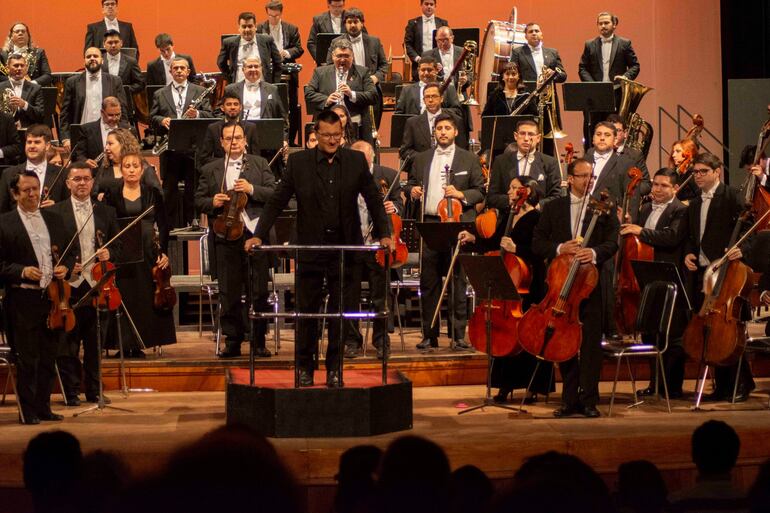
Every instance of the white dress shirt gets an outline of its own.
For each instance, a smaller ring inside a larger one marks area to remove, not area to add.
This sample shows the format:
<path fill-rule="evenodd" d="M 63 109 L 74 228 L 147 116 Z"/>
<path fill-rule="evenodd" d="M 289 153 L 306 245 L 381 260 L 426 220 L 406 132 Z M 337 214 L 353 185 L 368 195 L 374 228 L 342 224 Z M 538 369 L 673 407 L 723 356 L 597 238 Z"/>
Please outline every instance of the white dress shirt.
<path fill-rule="evenodd" d="M 595 150 L 594 155 L 594 163 L 593 176 L 596 177 L 592 180 L 591 187 L 589 193 L 593 194 L 596 185 L 599 181 L 602 172 L 612 155 L 612 151 L 601 153 Z"/>
<path fill-rule="evenodd" d="M 120 75 L 119 74 L 120 63 L 121 55 L 120 51 L 117 55 L 113 56 L 108 53 L 106 55 L 108 66 L 108 71 L 110 75 L 116 76 Z"/>
<path fill-rule="evenodd" d="M 437 210 L 439 202 L 445 197 L 444 188 L 447 184 L 446 175 L 446 166 L 449 166 L 450 172 L 455 152 L 455 145 L 453 144 L 445 149 L 438 147 L 435 150 L 431 165 L 427 191 L 424 191 L 425 197 L 425 209 L 424 213 L 428 215 L 437 215 Z"/>
<path fill-rule="evenodd" d="M 430 51 L 433 47 L 433 34 L 436 29 L 435 16 L 431 16 L 430 18 L 423 16 L 422 19 L 422 53 Z"/>
<path fill-rule="evenodd" d="M 539 79 L 542 71 L 544 64 L 544 58 L 543 47 L 542 42 L 535 47 L 529 46 L 535 65 L 535 70 Z"/>
<path fill-rule="evenodd" d="M 587 211 L 588 202 L 588 198 L 579 198 L 570 191 L 569 195 L 570 201 L 570 227 L 573 240 L 581 236 L 582 229 Z M 596 264 L 596 254 L 595 250 L 591 249 L 592 255 L 592 263 Z M 563 243 L 557 246 L 556 254 L 561 254 Z"/>
<path fill-rule="evenodd" d="M 349 38 L 352 46 L 354 58 L 354 64 L 362 66 L 366 66 L 366 61 L 362 35 L 360 35 L 355 38 Z"/>
<path fill-rule="evenodd" d="M 431 136 L 433 146 L 435 146 L 435 135 L 434 131 L 435 125 L 435 118 L 442 114 L 442 109 L 438 109 L 436 113 L 432 114 L 429 112 L 427 112 L 428 129 Z"/>
<path fill-rule="evenodd" d="M 614 35 L 609 38 L 601 38 L 601 51 L 602 65 L 603 75 L 602 82 L 612 82 L 610 75 L 609 77 L 610 62 L 611 52 Z"/>
<path fill-rule="evenodd" d="M 81 202 L 71 195 L 70 199 L 73 207 L 73 211 L 79 233 L 78 237 L 80 248 L 80 263 L 88 260 L 96 252 L 95 243 L 95 222 L 92 214 L 93 206 L 90 199 Z M 96 283 L 91 274 L 95 262 L 86 268 L 77 280 L 71 282 L 72 287 L 78 287 L 84 279 L 92 286 Z"/>
<path fill-rule="evenodd" d="M 247 41 L 241 38 L 239 44 L 237 63 L 236 83 L 244 79 L 243 69 L 243 62 L 248 58 L 253 56 L 258 58 L 259 56 L 256 40 Z"/>
<path fill-rule="evenodd" d="M 85 75 L 86 79 L 85 90 L 85 101 L 81 121 L 82 124 L 98 120 L 101 116 L 102 92 L 102 82 L 101 69 L 93 74 L 86 72 Z"/>
<path fill-rule="evenodd" d="M 654 202 L 651 204 L 652 210 L 645 223 L 644 228 L 654 230 L 662 214 L 668 206 L 672 203 L 674 198 L 672 196 L 672 199 L 665 203 L 658 203 Z"/>
<path fill-rule="evenodd" d="M 173 52 L 168 60 L 160 58 L 163 65 L 165 76 L 165 84 L 167 85 L 173 82 L 173 77 L 171 73 L 171 64 L 176 56 Z"/>
<path fill-rule="evenodd" d="M 45 160 L 39 164 L 35 164 L 27 160 L 25 164 L 25 170 L 35 172 L 39 178 L 41 189 L 45 186 L 45 182 L 47 167 L 47 163 Z"/>
<path fill-rule="evenodd" d="M 243 101 L 244 119 L 251 120 L 261 119 L 261 98 L 260 81 L 252 82 L 246 80 L 244 84 Z"/>
<path fill-rule="evenodd" d="M 440 57 L 442 66 L 444 71 L 444 77 L 446 77 L 452 70 L 454 66 L 454 60 L 453 47 L 449 47 L 451 48 L 446 52 L 439 50 Z"/>
<path fill-rule="evenodd" d="M 336 17 L 330 14 L 330 17 L 333 30 L 334 33 L 341 34 L 342 32 L 342 17 L 340 16 Z"/>
<path fill-rule="evenodd" d="M 188 85 L 187 80 L 181 84 L 174 82 L 171 87 L 172 95 L 174 102 L 174 106 L 176 110 L 177 118 L 181 118 L 185 110 L 184 105 L 186 97 Z"/>
<path fill-rule="evenodd" d="M 702 192 L 701 195 L 702 202 L 700 212 L 699 242 L 701 241 L 705 230 L 708 212 L 712 198 L 720 184 L 718 179 L 714 186 L 708 191 Z M 710 261 L 703 251 L 701 247 L 698 259 L 701 266 L 705 266 L 709 265 Z"/>
<path fill-rule="evenodd" d="M 105 17 L 104 20 L 106 28 L 106 31 L 113 30 L 115 30 L 119 32 L 119 23 L 117 19 L 117 18 L 111 20 Z"/>
<path fill-rule="evenodd" d="M 530 176 L 531 166 L 534 160 L 534 151 L 530 151 L 528 154 L 524 154 L 517 150 L 518 172 L 519 176 Z"/>
<path fill-rule="evenodd" d="M 53 271 L 50 236 L 47 227 L 43 219 L 39 209 L 32 213 L 26 212 L 17 206 L 18 212 L 29 238 L 38 262 L 38 267 L 42 274 L 39 284 L 40 288 L 46 288 L 52 279 Z"/>
<path fill-rule="evenodd" d="M 277 48 L 280 50 L 284 49 L 283 43 L 282 26 L 280 21 L 275 25 L 271 25 L 268 23 L 270 34 L 273 38 Z"/>

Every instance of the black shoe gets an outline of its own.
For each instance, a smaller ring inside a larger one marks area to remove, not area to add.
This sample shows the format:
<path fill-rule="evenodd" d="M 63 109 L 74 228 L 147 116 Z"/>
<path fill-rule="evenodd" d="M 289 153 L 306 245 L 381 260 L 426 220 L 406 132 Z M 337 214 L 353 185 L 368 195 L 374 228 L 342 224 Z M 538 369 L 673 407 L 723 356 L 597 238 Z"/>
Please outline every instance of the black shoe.
<path fill-rule="evenodd" d="M 87 393 L 86 397 L 86 401 L 89 403 L 93 403 L 95 404 L 99 402 L 99 395 L 97 394 L 92 395 Z M 104 396 L 104 404 L 111 404 L 112 401 L 106 396 Z"/>
<path fill-rule="evenodd" d="M 219 352 L 219 358 L 233 358 L 241 356 L 241 352 L 240 345 L 233 345 L 231 346 L 227 346 L 224 350 Z"/>
<path fill-rule="evenodd" d="M 474 350 L 472 346 L 468 344 L 465 340 L 454 340 L 451 345 L 450 348 L 455 351 L 472 351 Z"/>
<path fill-rule="evenodd" d="M 21 418 L 19 419 L 21 424 L 26 425 L 37 425 L 41 423 L 40 418 L 39 418 L 35 415 L 27 414 L 29 415 L 25 415 L 24 421 L 22 423 Z"/>
<path fill-rule="evenodd" d="M 67 407 L 80 406 L 81 405 L 81 401 L 77 395 L 73 396 L 70 396 L 66 397 L 65 404 Z"/>
<path fill-rule="evenodd" d="M 44 421 L 61 421 L 64 419 L 63 415 L 57 414 L 49 411 L 38 415 L 39 420 Z"/>
<path fill-rule="evenodd" d="M 583 409 L 582 414 L 587 418 L 596 418 L 600 417 L 600 413 L 598 409 L 594 406 L 585 406 Z"/>
<path fill-rule="evenodd" d="M 127 354 L 127 358 L 136 359 L 144 359 L 146 358 L 146 354 L 140 349 L 136 349 L 129 351 Z"/>
<path fill-rule="evenodd" d="M 272 353 L 264 347 L 256 347 L 255 350 L 255 356 L 261 358 L 267 358 L 272 356 Z"/>
<path fill-rule="evenodd" d="M 354 358 L 358 357 L 362 355 L 362 348 L 357 345 L 346 345 L 344 352 L 344 358 Z"/>
<path fill-rule="evenodd" d="M 679 399 L 683 398 L 684 395 L 682 390 L 677 390 L 679 391 L 670 391 L 669 394 L 669 399 Z"/>
<path fill-rule="evenodd" d="M 416 345 L 416 348 L 420 350 L 425 350 L 431 348 L 436 348 L 438 347 L 438 343 L 437 339 L 433 338 L 424 338 L 421 342 Z"/>
<path fill-rule="evenodd" d="M 745 402 L 748 400 L 750 393 L 743 385 L 739 385 L 736 392 L 734 400 L 735 403 L 741 402 Z M 733 400 L 732 393 L 728 399 L 729 400 Z"/>
<path fill-rule="evenodd" d="M 313 375 L 313 371 L 308 371 L 304 369 L 299 369 L 298 374 L 299 372 L 299 387 L 312 387 L 314 384 Z"/>
<path fill-rule="evenodd" d="M 326 385 L 329 388 L 338 388 L 342 387 L 342 380 L 341 382 L 339 371 L 333 370 L 327 370 Z"/>
<path fill-rule="evenodd" d="M 557 418 L 562 418 L 569 417 L 576 414 L 579 411 L 577 407 L 572 407 L 564 405 L 553 411 L 553 416 Z"/>
<path fill-rule="evenodd" d="M 645 388 L 643 389 L 638 391 L 637 394 L 644 397 L 652 396 L 656 395 L 655 387 L 652 385 Z M 661 392 L 663 392 L 662 389 Z"/>
<path fill-rule="evenodd" d="M 498 404 L 502 404 L 507 402 L 508 398 L 512 391 L 511 389 L 500 388 L 497 394 L 493 397 L 493 401 Z"/>
<path fill-rule="evenodd" d="M 384 359 L 386 353 L 390 358 L 390 348 L 389 344 L 384 345 L 384 346 L 381 344 L 376 346 L 376 355 L 377 359 L 382 360 Z"/>
<path fill-rule="evenodd" d="M 703 394 L 701 401 L 704 402 L 723 402 L 729 400 L 731 396 L 729 397 L 721 391 L 716 391 L 709 394 Z"/>
<path fill-rule="evenodd" d="M 524 397 L 523 404 L 526 405 L 531 405 L 536 403 L 538 399 L 537 394 L 533 394 L 529 396 L 525 398 Z"/>

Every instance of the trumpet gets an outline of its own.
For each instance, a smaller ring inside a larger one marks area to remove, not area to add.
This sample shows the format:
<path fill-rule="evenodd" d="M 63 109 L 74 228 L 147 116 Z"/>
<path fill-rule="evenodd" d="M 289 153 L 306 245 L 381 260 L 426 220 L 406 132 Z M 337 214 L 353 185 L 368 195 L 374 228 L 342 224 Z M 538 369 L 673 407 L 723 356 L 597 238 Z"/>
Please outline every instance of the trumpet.
<path fill-rule="evenodd" d="M 217 85 L 216 80 L 210 78 L 203 74 L 203 84 L 210 84 L 201 93 L 192 100 L 180 119 L 187 119 L 186 114 L 187 110 L 192 109 L 196 109 L 199 104 L 215 89 Z M 168 149 L 169 139 L 168 133 L 158 140 L 152 150 L 152 155 L 160 155 Z"/>

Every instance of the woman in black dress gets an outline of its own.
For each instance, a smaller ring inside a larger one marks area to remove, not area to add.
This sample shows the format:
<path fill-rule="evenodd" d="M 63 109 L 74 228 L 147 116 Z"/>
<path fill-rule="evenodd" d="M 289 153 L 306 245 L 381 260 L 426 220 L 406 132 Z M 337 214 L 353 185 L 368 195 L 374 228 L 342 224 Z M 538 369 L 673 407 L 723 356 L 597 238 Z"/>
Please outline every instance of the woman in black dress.
<path fill-rule="evenodd" d="M 129 221 L 151 207 L 155 208 L 141 220 L 141 252 L 132 259 L 127 248 L 128 242 L 124 240 L 124 256 L 129 263 L 123 263 L 118 266 L 116 281 L 128 314 L 123 316 L 121 331 L 126 357 L 144 358 L 143 348 L 176 343 L 173 311 L 162 312 L 154 309 L 153 304 L 154 285 L 152 275 L 152 268 L 156 263 L 162 267 L 169 266 L 167 254 L 169 232 L 163 200 L 162 191 L 140 182 L 144 171 L 143 162 L 140 153 L 123 153 L 121 159 L 122 179 L 117 180 L 104 191 L 103 201 L 115 209 L 119 220 Z M 158 233 L 161 255 L 156 257 L 153 243 L 156 225 Z M 142 340 L 136 337 L 131 321 Z M 121 221 L 121 227 L 128 223 Z"/>
<path fill-rule="evenodd" d="M 0 52 L 0 63 L 6 65 L 10 55 L 19 54 L 26 57 L 28 66 L 28 75 L 30 80 L 42 86 L 49 86 L 52 82 L 52 77 L 51 70 L 45 50 L 36 46 L 33 42 L 28 26 L 24 23 L 19 22 L 12 25 L 7 38 Z"/>
<path fill-rule="evenodd" d="M 514 110 L 520 106 L 527 96 L 527 93 L 520 91 L 520 78 L 518 66 L 514 63 L 508 63 L 504 69 L 497 87 L 491 88 L 481 116 L 510 115 Z M 537 102 L 534 98 L 520 114 L 537 115 Z"/>
<path fill-rule="evenodd" d="M 123 176 L 120 163 L 122 154 L 140 154 L 140 147 L 138 141 L 128 129 L 119 128 L 108 132 L 105 148 L 105 156 L 102 167 L 97 169 L 93 193 L 100 200 L 105 191 L 120 182 Z M 143 170 L 140 182 L 160 190 L 161 186 L 153 166 L 142 160 Z"/>

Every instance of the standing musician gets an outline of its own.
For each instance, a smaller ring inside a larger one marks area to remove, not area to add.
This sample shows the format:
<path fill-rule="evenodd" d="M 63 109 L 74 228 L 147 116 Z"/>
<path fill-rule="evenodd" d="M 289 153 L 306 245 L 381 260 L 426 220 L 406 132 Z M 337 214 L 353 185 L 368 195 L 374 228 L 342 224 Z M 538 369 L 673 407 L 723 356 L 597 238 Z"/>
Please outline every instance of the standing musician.
<path fill-rule="evenodd" d="M 425 109 L 420 115 L 409 118 L 405 124 L 402 144 L 399 150 L 399 155 L 402 160 L 413 158 L 419 153 L 432 149 L 435 145 L 435 126 L 436 120 L 441 114 L 452 116 L 452 112 L 448 110 L 445 112 L 442 107 L 442 98 L 439 83 L 428 83 L 422 90 L 423 102 Z M 455 116 L 455 125 L 460 124 Z"/>
<path fill-rule="evenodd" d="M 123 128 L 117 128 L 108 133 L 105 145 L 105 157 L 103 161 L 103 165 L 96 170 L 94 185 L 92 193 L 101 201 L 105 192 L 122 180 L 123 176 L 121 162 L 123 154 L 141 154 L 140 144 L 130 130 Z M 142 161 L 143 171 L 140 179 L 141 183 L 154 188 L 162 193 L 161 185 L 155 168 L 143 159 Z"/>
<path fill-rule="evenodd" d="M 322 33 L 331 33 L 342 34 L 344 31 L 344 23 L 342 17 L 344 13 L 345 0 L 327 0 L 328 11 L 314 16 L 307 41 L 308 51 L 315 61 L 316 59 L 316 35 Z"/>
<path fill-rule="evenodd" d="M 252 123 L 241 121 L 242 110 L 240 97 L 237 92 L 228 86 L 224 94 L 221 109 L 225 117 L 221 120 L 209 124 L 200 150 L 198 155 L 201 165 L 209 163 L 217 159 L 224 158 L 225 152 L 221 144 L 222 130 L 226 125 L 237 124 L 241 127 L 244 133 L 244 152 L 253 155 L 259 155 L 258 138 L 256 126 Z"/>
<path fill-rule="evenodd" d="M 244 245 L 247 250 L 267 239 L 270 228 L 294 194 L 297 201 L 297 245 L 361 245 L 363 241 L 359 213 L 358 196 L 362 195 L 373 221 L 372 236 L 388 249 L 392 245 L 381 194 L 375 184 L 363 153 L 339 147 L 342 131 L 339 117 L 331 111 L 323 111 L 316 118 L 318 144 L 315 149 L 296 152 L 289 156 L 287 168 L 275 193 L 266 204 L 254 234 Z M 329 294 L 328 312 L 357 310 L 360 297 L 352 295 L 352 281 L 343 284 L 344 304 L 339 306 L 340 288 L 339 257 L 337 252 L 300 252 L 296 271 L 297 310 L 302 313 L 319 311 L 323 297 L 322 286 L 325 277 Z M 313 386 L 314 357 L 316 353 L 319 333 L 317 319 L 297 319 L 297 343 L 299 386 Z M 340 321 L 336 318 L 329 321 L 329 342 L 326 354 L 326 384 L 330 387 L 340 387 L 339 364 Z M 347 277 L 358 276 L 355 257 L 349 253 L 344 264 Z"/>
<path fill-rule="evenodd" d="M 85 160 L 88 165 L 91 169 L 95 169 L 100 166 L 95 159 L 104 152 L 108 135 L 110 131 L 117 129 L 121 124 L 122 111 L 120 103 L 116 97 L 107 97 L 102 101 L 101 114 L 100 119 L 81 125 L 81 129 L 83 137 L 82 141 L 74 153 L 73 160 Z M 127 126 L 125 120 L 121 125 Z"/>
<path fill-rule="evenodd" d="M 418 68 L 421 61 L 422 55 L 436 47 L 434 36 L 434 31 L 440 28 L 448 25 L 448 21 L 435 15 L 436 0 L 420 0 L 420 7 L 422 15 L 412 19 L 408 20 L 405 30 L 403 44 L 407 55 L 412 63 L 412 80 L 416 82 L 419 80 Z"/>
<path fill-rule="evenodd" d="M 70 164 L 66 184 L 71 194 L 70 200 L 57 203 L 50 210 L 60 216 L 64 231 L 64 240 L 73 241 L 70 251 L 77 259 L 70 278 L 72 304 L 77 303 L 96 283 L 91 270 L 101 262 L 114 260 L 120 249 L 119 239 L 109 247 L 98 250 L 96 238 L 97 231 L 102 233 L 103 244 L 112 239 L 119 231 L 115 210 L 107 205 L 92 201 L 91 194 L 94 183 L 92 168 L 83 160 Z M 85 397 L 88 402 L 98 402 L 100 389 L 96 320 L 97 310 L 90 302 L 75 310 L 76 321 L 75 328 L 66 335 L 66 345 L 57 359 L 68 407 L 80 405 L 79 393 L 81 386 L 81 374 L 85 371 Z M 84 269 L 81 263 L 91 258 L 97 252 L 96 261 Z M 106 319 L 102 316 L 101 329 L 106 333 Z M 81 341 L 83 346 L 83 365 L 79 359 Z"/>
<path fill-rule="evenodd" d="M 21 153 L 21 142 L 19 137 L 19 133 L 12 117 L 5 113 L 0 111 L 0 165 L 6 166 L 16 164 Z"/>
<path fill-rule="evenodd" d="M 374 312 L 381 312 L 385 310 L 385 302 L 389 299 L 386 289 L 389 285 L 382 266 L 377 263 L 374 252 L 361 253 L 361 264 L 362 278 L 368 282 L 371 301 Z M 382 166 L 374 164 L 374 149 L 370 144 L 364 141 L 357 141 L 351 145 L 351 149 L 362 152 L 365 156 L 370 172 L 379 188 L 389 188 L 394 180 L 399 180 L 396 170 Z M 388 318 L 373 319 L 373 334 L 372 343 L 376 350 L 377 358 L 382 359 L 390 350 L 390 342 L 388 334 Z M 344 356 L 349 359 L 362 355 L 363 340 L 359 332 L 357 320 L 351 320 L 352 328 L 348 331 Z M 386 214 L 403 214 L 403 203 L 400 182 L 393 187 L 387 198 L 383 198 L 383 203 Z M 360 218 L 362 222 L 361 227 L 364 243 L 372 243 L 369 213 L 363 196 L 359 195 L 358 201 Z M 352 286 L 355 290 L 350 294 L 360 297 L 361 279 L 354 279 Z"/>
<path fill-rule="evenodd" d="M 45 50 L 34 44 L 28 26 L 22 22 L 18 22 L 11 26 L 8 36 L 0 52 L 0 64 L 8 65 L 8 57 L 12 54 L 19 54 L 23 55 L 27 58 L 29 66 L 26 77 L 33 82 L 41 86 L 47 86 L 51 84 L 52 80 L 51 70 Z"/>
<path fill-rule="evenodd" d="M 64 97 L 60 116 L 61 130 L 60 138 L 67 149 L 71 149 L 69 128 L 71 124 L 84 124 L 99 119 L 103 99 L 109 96 L 116 97 L 120 102 L 124 113 L 128 112 L 126 107 L 127 103 L 122 81 L 119 77 L 110 75 L 102 70 L 103 57 L 100 50 L 95 47 L 89 47 L 85 52 L 85 71 L 69 78 L 65 81 Z"/>
<path fill-rule="evenodd" d="M 534 180 L 543 193 L 538 206 L 541 210 L 544 204 L 561 195 L 561 176 L 558 162 L 552 157 L 536 150 L 541 136 L 538 124 L 531 120 L 523 120 L 518 122 L 514 137 L 517 148 L 517 152 L 509 152 L 499 157 L 494 161 L 489 184 L 489 189 L 486 200 L 488 206 L 496 208 L 502 212 L 508 210 L 510 201 L 510 183 L 515 178 L 526 178 Z"/>
<path fill-rule="evenodd" d="M 115 30 L 109 30 L 105 33 L 104 40 L 104 46 L 106 50 L 105 59 L 102 65 L 102 70 L 114 76 L 119 76 L 124 86 L 128 86 L 129 93 L 133 94 L 144 89 L 145 85 L 137 60 L 128 55 L 122 54 L 123 43 L 120 33 Z"/>
<path fill-rule="evenodd" d="M 220 144 L 226 156 L 212 161 L 202 168 L 195 198 L 197 208 L 208 216 L 209 226 L 214 227 L 209 234 L 209 247 L 215 263 L 213 269 L 219 284 L 219 298 L 221 306 L 220 326 L 226 338 L 226 349 L 220 352 L 220 358 L 241 356 L 241 345 L 248 330 L 244 324 L 245 313 L 241 299 L 245 286 L 249 304 L 254 303 L 255 311 L 267 311 L 268 254 L 263 252 L 249 257 L 243 249 L 244 241 L 250 238 L 265 204 L 275 191 L 274 178 L 264 158 L 245 154 L 245 136 L 243 128 L 239 124 L 229 123 L 220 128 Z M 230 201 L 237 201 L 237 194 L 227 194 L 233 192 L 246 194 L 247 199 L 245 208 L 239 214 L 245 226 L 239 237 L 230 241 L 225 235 L 215 234 L 217 216 L 224 215 L 231 208 Z M 265 348 L 266 319 L 256 321 L 256 333 L 251 333 L 258 357 L 268 357 L 272 354 Z M 251 258 L 252 276 L 248 274 L 247 258 Z"/>
<path fill-rule="evenodd" d="M 189 118 L 191 119 L 212 117 L 209 99 L 204 97 L 197 107 L 191 107 L 192 101 L 200 96 L 206 89 L 188 81 L 190 71 L 188 62 L 184 58 L 176 57 L 171 65 L 174 82 L 155 92 L 151 111 L 152 125 L 157 135 L 167 133 L 171 119 Z M 171 224 L 178 226 L 190 223 L 194 216 L 193 196 L 194 192 L 194 165 L 191 155 L 182 152 L 166 151 L 161 154 L 160 161 L 164 200 Z M 178 184 L 181 179 L 185 183 L 185 189 L 182 207 L 180 212 L 178 194 Z"/>
<path fill-rule="evenodd" d="M 742 151 L 739 160 L 739 167 L 755 175 L 760 185 L 761 185 L 770 191 L 770 182 L 767 177 L 770 173 L 770 160 L 763 151 L 759 156 L 759 161 L 755 166 L 753 163 L 756 150 L 756 145 L 746 145 Z"/>
<path fill-rule="evenodd" d="M 256 30 L 256 15 L 251 12 L 241 12 L 238 17 L 238 29 L 239 35 L 227 38 L 223 40 L 217 60 L 217 66 L 230 83 L 240 82 L 244 77 L 243 64 L 247 57 L 253 56 L 258 57 L 264 65 L 263 78 L 270 83 L 276 83 L 280 78 L 282 57 L 272 37 L 265 34 L 258 34 Z"/>
<path fill-rule="evenodd" d="M 124 21 L 117 20 L 118 8 L 118 0 L 102 0 L 101 4 L 104 17 L 102 21 L 95 22 L 88 25 L 85 37 L 84 50 L 94 46 L 98 49 L 104 47 L 104 41 L 105 35 L 108 30 L 115 30 L 119 32 L 122 40 L 128 48 L 137 48 L 137 61 L 139 58 L 139 48 L 132 24 Z"/>
<path fill-rule="evenodd" d="M 44 112 L 44 100 L 41 86 L 24 78 L 28 72 L 27 59 L 21 54 L 13 53 L 8 58 L 8 64 L 9 74 L 8 79 L 0 83 L 0 94 L 4 94 L 7 88 L 13 92 L 9 102 L 14 111 L 12 115 L 22 129 L 32 124 L 43 122 Z"/>
<path fill-rule="evenodd" d="M 690 271 L 694 285 L 691 296 L 694 300 L 693 308 L 698 312 L 704 299 L 703 279 L 706 268 L 714 261 L 724 256 L 736 222 L 746 206 L 740 192 L 721 182 L 723 165 L 718 158 L 709 153 L 700 153 L 693 160 L 692 172 L 696 184 L 701 192 L 700 196 L 692 199 L 688 205 L 687 216 L 689 228 L 684 260 L 685 267 Z M 714 391 L 702 399 L 706 401 L 727 401 L 732 399 L 737 364 L 726 366 L 717 366 L 714 371 L 716 387 Z M 745 401 L 755 386 L 749 366 L 744 358 L 738 382 L 736 401 Z M 749 246 L 745 241 L 740 247 L 733 248 L 726 254 L 730 261 L 742 259 Z"/>
<path fill-rule="evenodd" d="M 446 74 L 450 73 L 459 59 L 463 51 L 463 48 L 454 44 L 454 37 L 452 29 L 447 26 L 439 27 L 436 33 L 436 47 L 422 54 L 422 58 L 431 57 L 438 63 L 438 78 L 442 83 L 446 78 Z M 458 91 L 464 87 L 460 76 L 453 76 L 452 83 Z"/>
<path fill-rule="evenodd" d="M 616 215 L 604 215 L 599 217 L 595 228 L 585 248 L 581 248 L 581 240 L 589 225 L 591 214 L 587 208 L 590 185 L 593 180 L 592 163 L 583 159 L 575 159 L 568 167 L 569 195 L 553 199 L 543 207 L 540 219 L 535 229 L 532 244 L 533 252 L 549 261 L 562 254 L 572 254 L 581 264 L 593 264 L 600 268 L 604 262 L 612 258 L 618 248 L 619 223 Z M 582 343 L 579 355 L 559 364 L 563 379 L 562 406 L 553 412 L 555 417 L 566 417 L 576 414 L 591 418 L 601 415 L 596 407 L 599 397 L 598 386 L 602 362 L 601 338 L 602 332 L 602 292 L 601 282 L 606 276 L 601 275 L 600 282 L 580 306 L 580 319 L 582 323 Z"/>
<path fill-rule="evenodd" d="M 462 202 L 462 221 L 472 221 L 476 215 L 475 205 L 484 199 L 483 187 L 484 180 L 477 157 L 470 152 L 454 145 L 458 132 L 456 119 L 448 114 L 442 114 L 435 118 L 435 130 L 436 148 L 419 153 L 415 158 L 406 191 L 413 201 L 421 200 L 423 220 L 427 222 L 439 222 L 438 204 L 444 198 L 453 198 Z M 422 350 L 438 347 L 439 325 L 431 326 L 434 311 L 441 300 L 440 296 L 442 276 L 447 272 L 452 251 L 435 251 L 424 245 L 422 255 L 420 281 L 423 339 L 416 347 Z M 450 295 L 452 302 L 450 310 L 453 339 L 450 343 L 451 350 L 468 350 L 472 347 L 464 340 L 467 316 L 466 280 L 460 266 L 456 266 L 452 277 L 454 294 Z M 450 183 L 446 183 L 445 168 L 448 164 L 450 171 Z M 426 91 L 432 90 L 429 86 Z"/>
<path fill-rule="evenodd" d="M 614 125 L 616 132 L 614 147 L 615 154 L 625 158 L 633 167 L 637 167 L 642 171 L 644 176 L 649 176 L 649 172 L 646 163 L 646 157 L 639 149 L 628 146 L 626 138 L 628 133 L 625 121 L 617 114 L 613 113 L 608 116 L 606 120 Z"/>
<path fill-rule="evenodd" d="M 677 197 L 686 204 L 693 199 L 700 195 L 700 190 L 696 184 L 693 176 L 691 179 L 694 158 L 699 154 L 699 148 L 696 142 L 688 138 L 676 141 L 673 145 L 669 155 L 668 167 L 677 169 L 680 175 L 679 184 L 683 184 L 677 192 Z"/>
<path fill-rule="evenodd" d="M 171 68 L 173 60 L 177 57 L 185 59 L 188 63 L 191 76 L 195 76 L 196 72 L 192 57 L 185 54 L 176 54 L 174 48 L 174 43 L 171 35 L 164 33 L 160 33 L 155 38 L 154 42 L 156 47 L 159 51 L 159 56 L 152 61 L 148 62 L 147 67 L 146 82 L 148 86 L 153 85 L 166 85 L 170 84 L 174 81 Z"/>
<path fill-rule="evenodd" d="M 496 87 L 488 89 L 488 96 L 481 116 L 490 116 L 509 115 L 520 106 L 528 94 L 520 91 L 519 87 L 520 83 L 520 75 L 518 65 L 512 62 L 508 62 L 505 66 Z M 522 115 L 527 114 L 537 116 L 537 102 L 533 100 L 521 112 Z"/>
<path fill-rule="evenodd" d="M 14 174 L 9 184 L 18 207 L 0 216 L 0 279 L 6 285 L 5 307 L 12 349 L 17 356 L 18 399 L 23 415 L 25 424 L 38 424 L 42 421 L 61 421 L 64 417 L 51 411 L 50 400 L 55 374 L 55 360 L 59 336 L 47 327 L 47 318 L 51 307 L 45 290 L 54 278 L 64 279 L 73 263 L 71 252 L 59 263 L 54 260 L 52 253 L 53 245 L 63 252 L 66 245 L 60 218 L 53 212 L 39 209 L 40 199 L 40 182 L 36 173 L 24 171 L 20 174 Z"/>
<path fill-rule="evenodd" d="M 276 86 L 262 79 L 262 67 L 260 59 L 256 55 L 248 58 L 243 62 L 244 80 L 227 86 L 225 91 L 236 95 L 240 100 L 241 108 L 239 113 L 241 119 L 249 121 L 263 119 L 283 119 L 285 123 L 285 136 L 288 132 L 288 119 L 285 107 L 282 102 Z"/>
<path fill-rule="evenodd" d="M 662 168 L 654 176 L 652 186 L 652 202 L 642 204 L 639 214 L 638 224 L 626 223 L 621 225 L 620 235 L 636 235 L 642 243 L 653 246 L 655 261 L 672 263 L 682 270 L 684 243 L 687 233 L 687 207 L 676 196 L 678 175 L 674 169 Z M 685 356 L 682 344 L 682 336 L 687 323 L 687 311 L 677 307 L 672 323 L 671 340 L 668 348 L 664 355 L 663 370 L 667 382 L 669 397 L 674 398 L 681 398 L 684 375 Z M 655 373 L 656 363 L 651 360 L 651 385 L 639 392 L 642 395 L 652 395 L 656 393 Z"/>
<path fill-rule="evenodd" d="M 397 103 L 395 113 L 398 114 L 409 114 L 418 115 L 422 113 L 427 109 L 423 98 L 424 88 L 430 84 L 437 83 L 438 78 L 438 64 L 433 57 L 427 56 L 418 63 L 419 80 L 417 83 L 405 85 L 402 90 Z M 440 108 L 455 115 L 459 120 L 462 114 L 460 102 L 454 85 L 450 84 L 444 92 L 443 98 L 440 104 Z"/>
<path fill-rule="evenodd" d="M 40 196 L 47 198 L 41 202 L 40 207 L 45 208 L 68 197 L 69 193 L 63 182 L 66 177 L 60 173 L 61 167 L 48 163 L 46 159 L 47 153 L 50 149 L 50 142 L 52 137 L 50 128 L 44 125 L 32 125 L 27 129 L 25 137 L 25 149 L 26 161 L 20 164 L 5 170 L 0 178 L 0 212 L 4 213 L 16 209 L 16 201 L 12 186 L 14 177 L 27 171 L 35 173 L 43 186 Z"/>
<path fill-rule="evenodd" d="M 583 53 L 578 68 L 581 82 L 613 82 L 616 76 L 622 76 L 633 81 L 639 74 L 640 66 L 630 40 L 616 35 L 615 31 L 619 21 L 616 15 L 609 12 L 600 12 L 597 17 L 598 37 L 586 41 Z M 584 139 L 587 150 L 590 137 L 597 122 L 604 120 L 609 113 L 585 113 L 584 120 Z M 620 104 L 619 98 L 620 90 L 616 88 L 616 105 Z"/>

